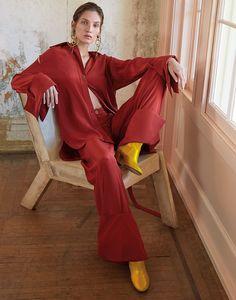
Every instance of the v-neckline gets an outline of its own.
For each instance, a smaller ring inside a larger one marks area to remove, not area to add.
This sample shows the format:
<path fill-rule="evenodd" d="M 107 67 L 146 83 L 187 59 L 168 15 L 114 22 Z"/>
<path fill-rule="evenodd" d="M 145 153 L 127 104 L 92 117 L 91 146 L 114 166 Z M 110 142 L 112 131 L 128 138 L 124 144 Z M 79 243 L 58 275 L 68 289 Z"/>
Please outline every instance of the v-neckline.
<path fill-rule="evenodd" d="M 83 63 L 82 57 L 80 51 L 78 47 L 76 47 L 76 53 L 78 53 L 79 60 L 83 71 L 85 72 L 87 68 L 89 62 L 91 58 L 91 55 L 89 51 L 88 50 L 89 57 L 85 65 Z"/>
<path fill-rule="evenodd" d="M 89 52 L 89 55 L 85 63 L 85 65 L 82 57 L 80 54 L 81 58 L 81 60 L 84 67 L 84 69 L 86 69 L 86 65 L 87 66 L 90 59 L 91 57 Z"/>
<path fill-rule="evenodd" d="M 83 63 L 79 48 L 78 47 L 74 47 L 73 51 L 71 52 L 74 52 L 75 57 L 77 60 L 79 64 L 81 71 L 83 74 L 87 74 L 91 69 L 93 67 L 93 63 L 95 58 L 95 54 L 94 51 L 88 51 L 89 55 L 89 58 L 85 66 L 84 67 Z"/>

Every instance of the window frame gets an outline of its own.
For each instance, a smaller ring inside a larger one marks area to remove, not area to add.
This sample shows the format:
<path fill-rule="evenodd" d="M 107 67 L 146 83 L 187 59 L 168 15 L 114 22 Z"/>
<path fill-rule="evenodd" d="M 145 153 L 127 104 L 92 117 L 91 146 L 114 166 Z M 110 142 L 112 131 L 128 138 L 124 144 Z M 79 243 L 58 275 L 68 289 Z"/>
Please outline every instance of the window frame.
<path fill-rule="evenodd" d="M 219 38 L 220 40 L 219 34 L 221 21 L 220 14 L 223 3 L 223 1 L 219 1 L 213 0 L 213 5 L 212 9 L 213 9 L 210 22 L 211 26 L 210 30 L 212 30 L 212 36 L 208 43 L 208 49 L 210 53 L 210 57 L 209 59 L 210 63 L 210 67 L 206 76 L 208 77 L 208 82 L 206 94 L 205 98 L 202 102 L 202 113 L 205 118 L 209 118 L 215 125 L 224 137 L 228 138 L 233 145 L 236 146 L 236 124 L 230 121 L 220 109 L 214 103 L 210 101 L 211 99 L 213 81 L 215 76 L 215 71 L 217 64 L 213 62 L 217 59 L 219 48 Z M 198 85 L 195 89 L 199 89 Z M 236 64 L 236 62 L 233 63 Z"/>
<path fill-rule="evenodd" d="M 207 108 L 209 88 L 210 75 L 212 71 L 212 56 L 215 28 L 216 17 L 219 0 L 202 0 L 200 21 L 199 24 L 199 34 L 198 39 L 194 82 L 192 91 L 187 88 L 182 92 L 183 97 L 181 101 L 187 101 L 190 106 L 194 109 L 197 118 L 200 117 L 203 122 L 202 125 L 198 124 L 207 136 L 209 134 L 214 136 L 214 141 L 217 135 L 235 154 L 236 152 L 236 140 L 234 128 L 226 122 L 217 109 Z M 177 57 L 181 58 L 182 41 L 183 31 L 183 14 L 184 10 L 182 8 L 185 0 L 173 0 L 172 11 L 173 18 L 172 23 L 172 31 L 170 47 L 171 53 L 176 55 Z M 205 132 L 207 127 L 210 131 Z M 180 59 L 181 64 L 185 67 L 184 65 Z"/>
<path fill-rule="evenodd" d="M 194 85 L 194 79 L 196 71 L 196 65 L 197 53 L 199 38 L 199 30 L 197 29 L 198 25 L 200 29 L 200 20 L 198 20 L 198 14 L 201 10 L 203 0 L 192 0 L 193 2 L 192 4 L 185 0 L 181 1 L 175 0 L 174 3 L 174 10 L 175 14 L 174 25 L 174 32 L 179 34 L 178 35 L 179 42 L 176 46 L 176 37 L 174 42 L 172 39 L 172 49 L 174 49 L 182 64 L 185 70 L 185 73 L 187 77 L 187 81 L 185 89 L 187 92 L 189 101 L 192 101 L 192 97 L 191 94 L 193 93 Z M 186 12 L 190 12 L 189 8 L 192 5 L 191 12 L 191 16 L 185 17 Z M 176 16 L 178 13 L 180 16 L 178 19 Z M 195 54 L 195 58 L 193 61 L 194 52 Z M 185 40 L 187 40 L 187 44 L 185 44 Z"/>

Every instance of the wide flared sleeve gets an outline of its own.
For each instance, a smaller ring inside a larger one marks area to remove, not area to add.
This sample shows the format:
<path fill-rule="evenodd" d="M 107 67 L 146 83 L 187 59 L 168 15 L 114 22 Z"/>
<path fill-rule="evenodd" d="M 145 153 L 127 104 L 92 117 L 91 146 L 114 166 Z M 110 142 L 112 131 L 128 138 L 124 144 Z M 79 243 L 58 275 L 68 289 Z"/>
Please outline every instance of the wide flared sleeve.
<path fill-rule="evenodd" d="M 169 91 L 172 95 L 172 90 L 177 93 L 179 92 L 178 83 L 174 81 L 168 70 L 168 66 L 167 63 L 169 59 L 173 57 L 178 61 L 174 55 L 163 56 L 150 58 L 137 57 L 133 59 L 123 60 L 113 57 L 107 55 L 107 61 L 106 66 L 107 70 L 107 74 L 112 84 L 114 90 L 117 90 L 125 86 L 126 86 L 142 77 L 145 72 L 150 68 L 153 68 L 162 78 L 165 81 Z"/>
<path fill-rule="evenodd" d="M 23 93 L 27 94 L 27 102 L 24 108 L 27 111 L 33 114 L 37 119 L 39 115 L 42 121 L 45 117 L 48 110 L 47 105 L 44 105 L 42 102 L 43 93 L 51 86 L 56 85 L 54 81 L 47 75 L 48 63 L 49 53 L 50 49 L 38 57 L 36 61 L 23 71 L 20 73 L 15 75 L 12 79 L 11 84 L 13 89 L 19 93 Z"/>

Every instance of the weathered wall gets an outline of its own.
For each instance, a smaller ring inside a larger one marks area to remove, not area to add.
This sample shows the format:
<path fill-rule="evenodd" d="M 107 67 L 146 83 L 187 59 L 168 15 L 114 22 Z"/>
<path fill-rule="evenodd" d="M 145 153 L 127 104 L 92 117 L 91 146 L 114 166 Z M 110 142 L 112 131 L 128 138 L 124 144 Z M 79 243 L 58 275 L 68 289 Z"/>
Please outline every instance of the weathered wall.
<path fill-rule="evenodd" d="M 47 49 L 50 44 L 56 43 L 67 38 L 66 27 L 67 6 L 65 0 L 32 1 L 30 0 L 10 0 L 6 1 L 0 0 L 0 80 L 0 150 L 10 150 L 19 149 L 21 150 L 31 148 L 30 138 L 26 124 L 23 115 L 23 111 L 17 94 L 13 92 L 10 85 L 10 81 L 13 75 L 23 69 L 34 61 L 38 55 Z"/>
<path fill-rule="evenodd" d="M 29 137 L 22 110 L 17 94 L 11 90 L 10 81 L 13 75 L 23 69 L 34 61 L 40 53 L 44 52 L 49 46 L 66 40 L 70 40 L 70 24 L 73 13 L 78 6 L 87 1 L 63 0 L 51 0 L 45 1 L 41 0 L 10 0 L 6 1 L 0 0 L 0 102 L 0 150 L 20 150 L 30 148 Z M 137 56 L 155 56 L 158 46 L 159 4 L 158 0 L 141 1 L 141 0 L 99 0 L 94 1 L 103 8 L 105 16 L 105 20 L 102 33 L 102 45 L 99 52 L 105 53 L 125 59 Z M 118 92 L 118 96 L 120 103 L 129 98 L 137 85 L 133 85 Z"/>
<path fill-rule="evenodd" d="M 1 96 L 0 101 L 0 117 L 17 117 L 22 115 L 22 111 L 16 96 L 12 91 L 9 84 L 12 75 L 24 68 L 36 58 L 39 54 L 47 49 L 50 44 L 55 43 L 66 38 L 66 2 L 63 0 L 35 1 L 27 0 L 19 1 L 15 0 L 5 1 L 1 0 L 0 4 L 1 8 L 0 13 L 0 57 L 1 75 L 0 92 Z"/>

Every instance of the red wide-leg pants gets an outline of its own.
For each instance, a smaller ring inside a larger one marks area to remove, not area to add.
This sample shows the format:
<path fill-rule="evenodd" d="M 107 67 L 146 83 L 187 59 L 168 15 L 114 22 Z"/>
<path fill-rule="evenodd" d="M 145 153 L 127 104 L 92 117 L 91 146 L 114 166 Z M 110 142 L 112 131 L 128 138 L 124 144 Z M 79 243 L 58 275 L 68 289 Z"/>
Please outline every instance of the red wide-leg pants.
<path fill-rule="evenodd" d="M 98 233 L 98 254 L 106 260 L 115 262 L 138 261 L 147 259 L 147 254 L 136 223 L 129 208 L 128 199 L 128 195 L 123 183 L 120 169 L 114 156 L 115 153 L 113 144 L 105 142 L 98 138 L 94 137 L 87 141 L 84 147 L 79 150 L 83 165 L 88 181 L 94 185 L 95 199 L 100 219 Z M 164 92 L 165 92 L 165 83 L 155 70 L 150 68 L 141 79 L 133 96 L 126 102 L 121 107 L 113 117 L 102 109 L 94 110 L 101 126 L 113 139 L 115 143 L 121 145 L 130 142 L 141 142 L 147 144 L 151 148 L 155 146 L 159 140 L 159 132 L 165 121 L 159 116 Z"/>

